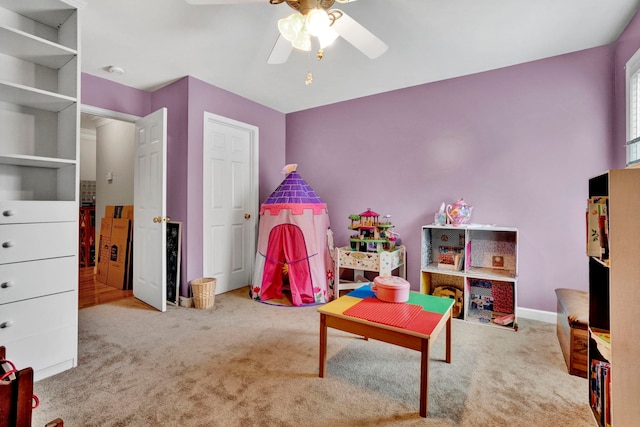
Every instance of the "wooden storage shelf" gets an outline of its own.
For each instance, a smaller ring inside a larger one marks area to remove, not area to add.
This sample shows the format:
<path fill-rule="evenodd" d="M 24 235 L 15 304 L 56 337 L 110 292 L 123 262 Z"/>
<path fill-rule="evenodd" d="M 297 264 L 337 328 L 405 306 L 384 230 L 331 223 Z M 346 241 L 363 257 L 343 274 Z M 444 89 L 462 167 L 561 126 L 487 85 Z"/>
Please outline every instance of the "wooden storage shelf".
<path fill-rule="evenodd" d="M 607 341 L 600 336 L 600 334 L 610 334 L 610 331 L 589 327 L 590 336 L 594 341 L 596 345 L 598 350 L 605 360 L 610 361 L 611 359 L 611 345 L 610 341 Z"/>
<path fill-rule="evenodd" d="M 79 267 L 89 267 L 95 265 L 95 206 L 86 206 L 80 208 L 79 217 Z"/>
<path fill-rule="evenodd" d="M 591 408 L 598 426 L 610 425 L 614 427 L 637 425 L 640 415 L 640 406 L 637 401 L 640 394 L 640 365 L 636 362 L 640 351 L 640 328 L 637 328 L 637 306 L 640 299 L 640 264 L 637 257 L 640 252 L 640 218 L 638 214 L 640 210 L 640 169 L 611 170 L 590 179 L 588 183 L 588 199 L 606 198 L 606 210 L 597 212 L 598 217 L 605 216 L 605 227 L 598 227 L 597 233 L 606 232 L 606 240 L 602 240 L 601 233 L 596 236 L 608 251 L 608 260 L 602 261 L 599 256 L 588 256 L 589 280 L 589 340 L 588 367 L 591 380 L 585 396 Z M 600 337 L 600 333 L 610 334 L 610 343 Z M 587 216 L 586 232 L 590 233 L 589 221 L 594 219 Z M 587 242 L 587 253 L 591 252 Z M 589 234 L 588 239 L 594 237 Z"/>
<path fill-rule="evenodd" d="M 447 226 L 427 225 L 422 227 L 421 276 L 421 292 L 430 293 L 439 288 L 438 292 L 442 292 L 442 286 L 450 288 L 450 295 L 456 294 L 455 288 L 462 291 L 462 309 L 458 318 L 513 330 L 517 330 L 516 303 L 517 261 L 517 247 L 518 233 L 517 229 L 508 227 L 494 227 L 467 225 L 459 226 Z M 444 259 L 461 250 L 462 256 L 461 269 L 442 268 L 439 264 L 440 258 L 444 255 Z M 483 294 L 471 300 L 473 281 L 483 281 L 487 287 Z M 500 306 L 501 310 L 493 310 L 493 298 L 503 298 L 505 288 L 508 292 L 506 306 L 503 301 Z M 507 325 L 502 325 L 494 322 L 496 317 L 509 316 Z M 502 288 L 492 288 L 494 283 Z"/>

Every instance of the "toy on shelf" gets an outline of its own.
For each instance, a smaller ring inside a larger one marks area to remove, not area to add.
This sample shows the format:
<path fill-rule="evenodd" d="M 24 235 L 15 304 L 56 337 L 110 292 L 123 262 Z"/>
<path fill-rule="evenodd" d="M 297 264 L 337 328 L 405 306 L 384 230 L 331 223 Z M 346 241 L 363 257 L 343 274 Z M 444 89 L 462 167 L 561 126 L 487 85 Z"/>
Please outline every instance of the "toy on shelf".
<path fill-rule="evenodd" d="M 358 215 L 350 215 L 351 224 L 348 229 L 358 232 L 350 237 L 351 250 L 365 252 L 378 252 L 394 250 L 397 242 L 398 234 L 392 231 L 393 225 L 390 221 L 390 215 L 385 215 L 380 222 L 380 215 L 370 209 Z"/>

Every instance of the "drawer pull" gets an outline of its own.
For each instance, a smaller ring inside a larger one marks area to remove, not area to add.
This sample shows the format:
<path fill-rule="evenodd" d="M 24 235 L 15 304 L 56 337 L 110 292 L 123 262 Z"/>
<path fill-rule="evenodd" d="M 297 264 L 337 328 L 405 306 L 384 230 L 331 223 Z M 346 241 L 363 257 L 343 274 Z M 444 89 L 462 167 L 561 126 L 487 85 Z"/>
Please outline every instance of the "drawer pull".
<path fill-rule="evenodd" d="M 14 242 L 10 241 L 6 241 L 8 242 L 4 242 L 2 245 L 3 248 L 10 248 L 14 246 Z"/>
<path fill-rule="evenodd" d="M 6 217 L 10 217 L 15 215 L 15 212 L 12 210 L 7 210 L 3 211 L 3 216 Z"/>
<path fill-rule="evenodd" d="M 5 282 L 4 281 L 1 285 L 0 283 L 0 288 L 5 289 L 12 287 L 14 284 L 13 282 L 9 281 Z"/>
<path fill-rule="evenodd" d="M 0 323 L 0 329 L 5 329 L 11 326 L 12 326 L 13 322 L 9 321 L 5 321 L 5 322 Z"/>

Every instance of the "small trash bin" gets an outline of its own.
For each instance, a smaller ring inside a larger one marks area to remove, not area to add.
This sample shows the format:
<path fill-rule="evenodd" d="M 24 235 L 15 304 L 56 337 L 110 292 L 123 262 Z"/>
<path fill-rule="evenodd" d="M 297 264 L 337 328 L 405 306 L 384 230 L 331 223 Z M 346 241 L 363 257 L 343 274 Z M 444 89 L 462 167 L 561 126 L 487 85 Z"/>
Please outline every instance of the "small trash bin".
<path fill-rule="evenodd" d="M 207 309 L 214 306 L 216 283 L 216 278 L 198 278 L 190 281 L 190 284 L 193 296 L 193 302 L 196 309 Z"/>

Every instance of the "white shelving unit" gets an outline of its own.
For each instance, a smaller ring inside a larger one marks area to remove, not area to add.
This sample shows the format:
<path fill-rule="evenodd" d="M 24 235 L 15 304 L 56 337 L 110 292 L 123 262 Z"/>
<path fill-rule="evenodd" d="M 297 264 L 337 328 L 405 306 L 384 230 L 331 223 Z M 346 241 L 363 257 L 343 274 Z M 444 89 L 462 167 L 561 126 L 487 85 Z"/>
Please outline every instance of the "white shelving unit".
<path fill-rule="evenodd" d="M 17 366 L 33 368 L 36 381 L 77 366 L 77 288 L 79 159 L 79 95 L 80 91 L 78 9 L 84 3 L 79 1 L 46 0 L 30 1 L 0 0 L 0 340 Z"/>
<path fill-rule="evenodd" d="M 440 294 L 456 299 L 454 307 L 454 316 L 460 319 L 507 328 L 517 329 L 517 253 L 518 229 L 509 227 L 492 227 L 468 225 L 451 226 L 424 225 L 422 229 L 421 262 L 421 293 Z M 501 324 L 500 320 L 506 318 L 507 323 Z"/>

